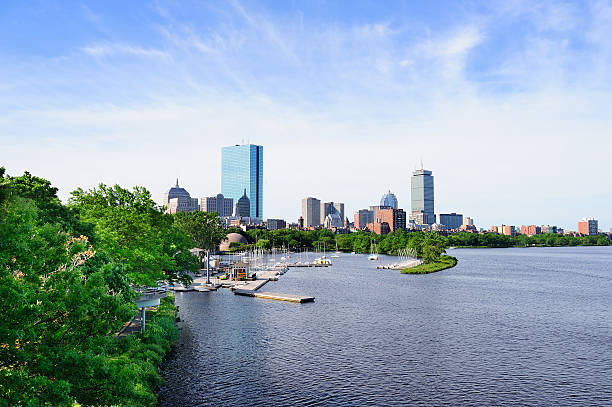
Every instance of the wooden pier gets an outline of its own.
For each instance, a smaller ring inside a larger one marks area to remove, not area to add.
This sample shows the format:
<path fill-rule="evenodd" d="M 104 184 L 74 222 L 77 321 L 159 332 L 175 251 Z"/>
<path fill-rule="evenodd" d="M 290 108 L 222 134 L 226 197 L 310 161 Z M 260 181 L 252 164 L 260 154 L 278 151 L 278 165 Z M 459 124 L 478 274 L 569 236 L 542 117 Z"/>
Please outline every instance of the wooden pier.
<path fill-rule="evenodd" d="M 236 295 L 250 296 L 251 297 L 269 299 L 283 301 L 298 303 L 313 302 L 315 297 L 307 296 L 303 296 L 288 294 L 282 294 L 267 292 L 257 292 L 252 290 L 236 289 L 235 288 L 234 293 Z"/>

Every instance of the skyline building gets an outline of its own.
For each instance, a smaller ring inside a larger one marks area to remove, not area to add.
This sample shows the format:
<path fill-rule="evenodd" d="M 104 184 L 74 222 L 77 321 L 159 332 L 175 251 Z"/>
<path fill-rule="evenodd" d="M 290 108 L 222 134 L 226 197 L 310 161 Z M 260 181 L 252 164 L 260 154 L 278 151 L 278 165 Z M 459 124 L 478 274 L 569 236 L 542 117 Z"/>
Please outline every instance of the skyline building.
<path fill-rule="evenodd" d="M 583 218 L 582 220 L 578 222 L 578 231 L 580 234 L 587 235 L 597 235 L 598 233 L 598 221 L 593 218 Z"/>
<path fill-rule="evenodd" d="M 179 186 L 178 178 L 177 177 L 175 186 L 171 187 L 164 195 L 163 204 L 166 208 L 166 213 L 187 212 L 197 211 L 198 207 L 198 198 L 192 198 L 187 190 Z"/>
<path fill-rule="evenodd" d="M 234 216 L 239 217 L 243 217 L 250 218 L 251 205 L 250 200 L 247 195 L 246 188 L 243 194 L 238 200 L 235 207 L 235 211 Z"/>
<path fill-rule="evenodd" d="M 374 222 L 374 214 L 372 210 L 366 209 L 362 209 L 355 212 L 354 219 L 354 227 L 357 229 L 362 229 L 367 226 L 367 224 Z"/>
<path fill-rule="evenodd" d="M 321 202 L 319 199 L 312 197 L 308 197 L 302 199 L 302 215 L 305 228 L 312 227 L 316 227 L 321 225 Z"/>
<path fill-rule="evenodd" d="M 388 223 L 390 232 L 400 229 L 406 229 L 406 212 L 402 209 L 385 208 L 387 209 L 380 209 L 377 214 L 376 223 Z"/>
<path fill-rule="evenodd" d="M 325 203 L 321 203 L 320 212 L 321 210 L 320 218 L 321 222 L 324 222 L 328 215 L 337 214 L 342 221 L 344 220 L 344 204 L 336 202 L 327 202 Z"/>
<path fill-rule="evenodd" d="M 206 212 L 215 212 L 221 217 L 228 217 L 233 215 L 234 206 L 233 199 L 229 198 L 225 198 L 223 194 L 217 194 L 216 196 L 210 197 L 205 197 L 201 198 L 200 210 Z"/>
<path fill-rule="evenodd" d="M 263 219 L 263 147 L 258 145 L 248 144 L 229 146 L 222 148 L 222 169 L 221 179 L 222 189 L 221 193 L 227 198 L 233 199 L 236 203 L 245 193 L 250 202 L 249 217 Z"/>
<path fill-rule="evenodd" d="M 439 223 L 449 229 L 457 229 L 461 227 L 463 223 L 463 214 L 458 214 L 453 212 L 449 214 L 438 214 L 439 219 Z"/>
<path fill-rule="evenodd" d="M 390 207 L 393 209 L 398 209 L 398 201 L 395 195 L 389 190 L 388 191 L 388 192 L 384 194 L 382 198 L 381 197 L 380 206 L 383 207 Z"/>
<path fill-rule="evenodd" d="M 425 225 L 423 224 L 431 225 L 435 223 L 436 219 L 434 209 L 434 178 L 431 171 L 423 169 L 418 169 L 413 172 L 411 179 L 411 214 L 410 219 L 415 221 L 418 224 Z"/>

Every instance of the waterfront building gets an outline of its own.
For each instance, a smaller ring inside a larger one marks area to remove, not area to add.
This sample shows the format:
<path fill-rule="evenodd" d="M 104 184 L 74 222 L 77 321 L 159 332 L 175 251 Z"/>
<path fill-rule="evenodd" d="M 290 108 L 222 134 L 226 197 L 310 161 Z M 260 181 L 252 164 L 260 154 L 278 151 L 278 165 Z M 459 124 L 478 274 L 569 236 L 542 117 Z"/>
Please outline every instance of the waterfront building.
<path fill-rule="evenodd" d="M 232 243 L 241 245 L 245 245 L 249 243 L 248 242 L 246 238 L 242 235 L 238 233 L 229 233 L 224 241 L 220 243 L 219 250 L 222 251 L 227 251 L 231 248 L 232 244 Z"/>
<path fill-rule="evenodd" d="M 225 217 L 232 216 L 234 208 L 233 199 L 224 197 L 223 194 L 217 194 L 216 196 L 210 197 L 205 197 L 201 198 L 200 210 L 206 212 L 215 212 L 221 217 Z"/>
<path fill-rule="evenodd" d="M 388 224 L 390 232 L 400 229 L 406 229 L 406 212 L 402 209 L 397 209 L 387 208 L 378 210 L 376 222 L 380 223 L 384 223 Z"/>
<path fill-rule="evenodd" d="M 499 226 L 492 226 L 491 228 L 491 232 L 510 236 L 516 236 L 516 230 L 515 226 L 512 226 L 504 225 L 503 224 Z"/>
<path fill-rule="evenodd" d="M 559 229 L 557 226 L 543 225 L 540 227 L 541 233 L 546 234 L 552 233 L 553 234 L 557 234 Z"/>
<path fill-rule="evenodd" d="M 447 229 L 459 229 L 463 223 L 463 214 L 451 213 L 449 214 L 439 214 L 439 223 Z"/>
<path fill-rule="evenodd" d="M 598 233 L 598 221 L 593 218 L 583 218 L 582 220 L 578 222 L 578 233 L 582 234 L 583 235 L 597 235 Z"/>
<path fill-rule="evenodd" d="M 170 188 L 164 195 L 163 200 L 163 204 L 166 208 L 166 213 L 187 212 L 197 211 L 198 207 L 198 198 L 191 198 L 190 194 L 183 188 L 179 187 L 178 177 L 175 186 Z"/>
<path fill-rule="evenodd" d="M 250 200 L 247 195 L 246 188 L 243 194 L 238 200 L 236 204 L 234 216 L 237 217 L 245 217 L 250 218 L 251 208 Z"/>
<path fill-rule="evenodd" d="M 529 236 L 537 235 L 542 233 L 542 230 L 540 226 L 532 225 L 522 225 L 521 228 L 521 234 Z"/>
<path fill-rule="evenodd" d="M 321 201 L 313 197 L 307 197 L 302 200 L 302 215 L 304 223 L 303 227 L 308 228 L 313 227 L 317 227 L 321 225 Z"/>
<path fill-rule="evenodd" d="M 285 229 L 287 226 L 285 221 L 281 219 L 268 219 L 266 223 L 267 228 L 268 230 L 272 230 Z"/>
<path fill-rule="evenodd" d="M 236 202 L 239 200 L 245 191 L 250 203 L 249 216 L 256 218 L 263 218 L 263 147 L 258 145 L 248 144 L 222 147 L 222 193 L 224 197 L 232 199 Z"/>
<path fill-rule="evenodd" d="M 423 169 L 414 170 L 411 180 L 411 218 L 418 224 L 426 224 L 430 225 L 436 222 L 436 218 L 434 212 L 434 178 L 431 171 Z"/>
<path fill-rule="evenodd" d="M 398 209 L 398 201 L 395 195 L 389 190 L 388 191 L 388 192 L 383 195 L 380 202 L 380 206 L 385 207 L 390 207 L 393 209 Z"/>
<path fill-rule="evenodd" d="M 365 228 L 368 223 L 374 223 L 374 211 L 366 209 L 362 209 L 355 212 L 354 219 L 354 227 L 357 229 L 361 229 Z"/>

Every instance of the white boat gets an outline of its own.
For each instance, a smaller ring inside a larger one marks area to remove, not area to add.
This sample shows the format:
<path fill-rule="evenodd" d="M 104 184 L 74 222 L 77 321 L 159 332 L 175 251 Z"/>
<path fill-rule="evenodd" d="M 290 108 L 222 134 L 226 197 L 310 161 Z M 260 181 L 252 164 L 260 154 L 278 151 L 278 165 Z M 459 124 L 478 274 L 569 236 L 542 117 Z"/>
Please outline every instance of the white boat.
<path fill-rule="evenodd" d="M 372 242 L 371 245 L 371 253 L 368 257 L 368 260 L 374 261 L 378 261 L 379 259 L 377 251 L 376 243 Z"/>

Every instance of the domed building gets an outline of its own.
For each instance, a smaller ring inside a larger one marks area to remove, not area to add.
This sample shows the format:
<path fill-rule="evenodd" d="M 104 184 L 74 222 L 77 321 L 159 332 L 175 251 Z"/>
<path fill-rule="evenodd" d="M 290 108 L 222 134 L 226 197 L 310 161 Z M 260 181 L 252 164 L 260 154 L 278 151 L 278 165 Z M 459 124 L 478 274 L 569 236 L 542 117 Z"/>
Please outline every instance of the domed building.
<path fill-rule="evenodd" d="M 389 190 L 387 193 L 385 193 L 381 199 L 380 204 L 381 206 L 385 206 L 390 207 L 394 209 L 398 209 L 398 201 L 395 195 Z"/>
<path fill-rule="evenodd" d="M 222 251 L 227 251 L 230 249 L 230 245 L 233 243 L 249 244 L 246 238 L 242 235 L 238 233 L 229 233 L 224 241 L 220 243 L 219 250 Z"/>
<path fill-rule="evenodd" d="M 164 195 L 163 204 L 166 208 L 166 213 L 186 212 L 190 212 L 198 210 L 198 198 L 191 198 L 191 197 L 188 191 L 180 187 L 177 178 L 175 186 L 170 188 Z"/>
<path fill-rule="evenodd" d="M 246 193 L 246 189 L 244 189 L 244 193 L 242 197 L 238 199 L 235 209 L 235 216 L 240 217 L 250 217 L 250 201 Z"/>

